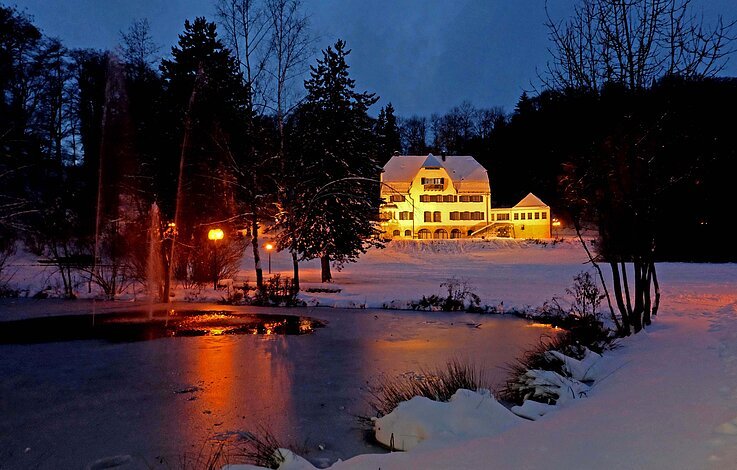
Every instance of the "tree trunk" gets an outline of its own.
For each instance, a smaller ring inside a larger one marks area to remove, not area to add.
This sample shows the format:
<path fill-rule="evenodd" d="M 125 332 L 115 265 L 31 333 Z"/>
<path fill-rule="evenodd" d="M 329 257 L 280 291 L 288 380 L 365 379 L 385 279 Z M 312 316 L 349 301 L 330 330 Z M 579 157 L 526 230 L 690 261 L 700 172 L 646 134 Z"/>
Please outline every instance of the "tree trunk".
<path fill-rule="evenodd" d="M 292 251 L 293 269 L 293 284 L 295 291 L 299 291 L 300 287 L 299 270 L 299 266 L 298 262 L 297 253 L 294 251 Z"/>
<path fill-rule="evenodd" d="M 620 335 L 627 336 L 631 333 L 630 326 L 630 318 L 629 313 L 624 303 L 621 278 L 618 263 L 615 261 L 610 263 L 612 274 L 614 294 L 615 300 L 622 319 L 621 325 L 622 324 Z"/>
<path fill-rule="evenodd" d="M 329 255 L 325 255 L 320 258 L 321 262 L 322 282 L 332 282 L 332 277 L 330 267 L 330 260 Z"/>
<path fill-rule="evenodd" d="M 656 316 L 659 308 L 660 298 L 661 294 L 660 293 L 659 284 L 656 271 L 655 263 L 651 261 L 651 266 L 652 280 L 655 296 L 655 297 L 652 309 L 652 316 Z"/>
<path fill-rule="evenodd" d="M 261 266 L 258 236 L 258 227 L 259 229 L 258 219 L 255 208 L 255 204 L 251 204 L 251 214 L 252 218 L 251 222 L 252 232 L 252 246 L 256 276 L 256 286 L 259 291 L 263 288 L 263 271 Z"/>
<path fill-rule="evenodd" d="M 632 325 L 635 333 L 637 333 L 642 330 L 643 325 L 644 307 L 645 286 L 644 286 L 642 261 L 636 260 L 633 262 L 634 270 L 634 286 L 635 290 L 634 297 L 634 304 L 631 316 Z"/>

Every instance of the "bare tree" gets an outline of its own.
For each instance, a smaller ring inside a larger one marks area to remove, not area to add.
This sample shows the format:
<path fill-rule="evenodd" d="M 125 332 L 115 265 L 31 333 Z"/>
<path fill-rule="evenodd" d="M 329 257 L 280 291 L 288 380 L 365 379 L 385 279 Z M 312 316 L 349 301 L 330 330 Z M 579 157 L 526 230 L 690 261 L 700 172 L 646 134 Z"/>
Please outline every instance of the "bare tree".
<path fill-rule="evenodd" d="M 734 21 L 726 23 L 720 15 L 713 26 L 707 26 L 700 15 L 693 11 L 691 0 L 582 0 L 569 20 L 555 21 L 548 15 L 547 25 L 553 46 L 551 50 L 552 62 L 548 64 L 547 76 L 542 79 L 548 87 L 598 90 L 607 83 L 618 83 L 632 90 L 649 87 L 653 81 L 664 76 L 702 77 L 713 76 L 723 69 L 726 56 L 733 51 L 730 41 L 735 38 Z"/>
<path fill-rule="evenodd" d="M 656 234 L 654 223 L 660 202 L 658 198 L 670 186 L 684 177 L 683 171 L 670 164 L 664 148 L 672 138 L 664 125 L 666 111 L 658 111 L 653 103 L 644 101 L 653 84 L 666 77 L 699 78 L 714 76 L 724 67 L 726 57 L 733 51 L 734 22 L 725 23 L 720 16 L 713 27 L 706 26 L 701 17 L 692 12 L 692 0 L 582 0 L 570 20 L 563 22 L 548 21 L 553 61 L 549 66 L 545 84 L 554 89 L 582 91 L 609 111 L 606 129 L 601 136 L 588 136 L 591 143 L 587 153 L 576 156 L 565 166 L 561 183 L 576 229 L 580 231 L 585 220 L 594 221 L 598 230 L 598 257 L 589 254 L 603 281 L 603 275 L 596 261 L 602 259 L 610 266 L 617 317 L 607 290 L 607 298 L 614 321 L 622 334 L 636 333 L 649 324 L 659 308 L 660 293 L 655 260 Z"/>
<path fill-rule="evenodd" d="M 221 27 L 224 31 L 227 44 L 232 51 L 238 62 L 240 69 L 249 88 L 249 101 L 247 105 L 248 111 L 263 114 L 267 100 L 265 74 L 267 62 L 272 52 L 270 40 L 271 24 L 268 13 L 262 0 L 219 0 L 216 6 L 216 13 Z"/>
<path fill-rule="evenodd" d="M 399 124 L 403 150 L 405 154 L 412 155 L 424 155 L 427 151 L 427 119 L 416 115 L 409 118 L 401 119 Z"/>
<path fill-rule="evenodd" d="M 142 69 L 148 66 L 149 67 L 156 63 L 158 59 L 157 55 L 160 49 L 151 36 L 149 23 L 147 18 L 133 20 L 126 32 L 120 32 L 122 56 L 126 63 L 133 65 L 136 68 Z"/>

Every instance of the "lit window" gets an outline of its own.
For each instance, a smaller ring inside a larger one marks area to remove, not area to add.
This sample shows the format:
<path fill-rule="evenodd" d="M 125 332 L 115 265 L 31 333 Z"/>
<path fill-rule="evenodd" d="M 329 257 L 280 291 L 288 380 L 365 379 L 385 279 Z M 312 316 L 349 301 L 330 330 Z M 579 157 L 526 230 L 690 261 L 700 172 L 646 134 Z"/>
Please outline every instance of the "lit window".
<path fill-rule="evenodd" d="M 541 213 L 542 219 L 547 219 L 547 214 L 546 212 L 543 212 Z"/>
<path fill-rule="evenodd" d="M 400 231 L 398 230 L 394 230 L 393 233 L 393 237 L 397 237 L 400 236 Z"/>
<path fill-rule="evenodd" d="M 509 213 L 501 213 L 496 216 L 497 221 L 506 221 L 510 220 L 510 216 Z"/>
<path fill-rule="evenodd" d="M 534 213 L 530 212 L 528 214 L 528 219 L 531 220 L 533 219 L 533 214 Z"/>
<path fill-rule="evenodd" d="M 450 220 L 460 220 L 460 216 L 459 212 L 455 211 L 454 212 L 450 212 Z"/>
<path fill-rule="evenodd" d="M 410 230 L 405 230 L 404 234 L 406 238 L 407 237 L 411 237 L 412 235 L 412 231 Z"/>
<path fill-rule="evenodd" d="M 424 222 L 432 222 L 432 213 L 428 211 L 425 211 L 424 214 Z"/>
<path fill-rule="evenodd" d="M 403 195 L 392 195 L 391 198 L 391 202 L 404 202 L 405 200 L 405 196 Z"/>
<path fill-rule="evenodd" d="M 519 215 L 518 213 L 514 213 L 514 220 L 519 220 Z"/>
<path fill-rule="evenodd" d="M 441 212 L 437 211 L 436 210 L 433 214 L 433 222 L 441 222 Z"/>
<path fill-rule="evenodd" d="M 521 220 L 525 220 L 526 219 L 526 215 L 525 213 L 521 213 Z"/>
<path fill-rule="evenodd" d="M 534 218 L 537 219 L 539 219 L 539 214 L 540 214 L 539 212 L 535 212 L 534 214 Z"/>
<path fill-rule="evenodd" d="M 483 196 L 479 195 L 472 195 L 474 196 L 470 196 L 470 202 L 483 202 Z"/>
<path fill-rule="evenodd" d="M 470 196 L 459 196 L 459 201 L 462 202 L 469 202 L 470 200 Z"/>

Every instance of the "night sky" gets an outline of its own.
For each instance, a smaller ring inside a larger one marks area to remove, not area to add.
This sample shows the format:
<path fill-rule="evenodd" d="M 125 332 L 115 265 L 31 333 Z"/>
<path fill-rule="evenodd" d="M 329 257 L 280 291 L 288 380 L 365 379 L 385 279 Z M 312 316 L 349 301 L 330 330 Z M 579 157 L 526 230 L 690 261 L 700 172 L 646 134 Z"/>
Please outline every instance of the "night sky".
<path fill-rule="evenodd" d="M 502 105 L 511 112 L 520 94 L 534 89 L 549 57 L 544 0 L 304 0 L 304 8 L 311 18 L 312 30 L 319 39 L 316 44 L 317 50 L 327 47 L 339 38 L 346 40 L 353 52 L 349 58 L 352 76 L 357 80 L 357 88 L 377 93 L 381 97 L 380 106 L 392 101 L 399 115 L 442 113 L 466 99 L 479 107 Z M 17 0 L 14 4 L 31 15 L 47 35 L 60 37 L 68 47 L 113 48 L 119 41 L 119 32 L 126 29 L 134 18 L 147 18 L 162 55 L 167 55 L 182 29 L 184 20 L 203 15 L 215 21 L 213 0 Z M 737 3 L 733 0 L 694 0 L 695 7 L 703 9 L 707 21 L 721 13 L 726 19 L 737 18 Z M 576 1 L 549 1 L 551 13 L 556 18 L 567 17 Z M 737 55 L 733 57 L 722 74 L 737 76 Z"/>

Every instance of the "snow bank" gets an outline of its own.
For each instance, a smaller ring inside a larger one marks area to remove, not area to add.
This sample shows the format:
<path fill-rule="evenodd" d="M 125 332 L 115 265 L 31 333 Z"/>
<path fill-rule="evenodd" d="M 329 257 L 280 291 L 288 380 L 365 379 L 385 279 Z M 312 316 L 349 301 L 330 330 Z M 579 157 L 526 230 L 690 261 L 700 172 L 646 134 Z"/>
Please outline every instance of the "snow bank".
<path fill-rule="evenodd" d="M 317 468 L 306 460 L 287 449 L 280 448 L 275 453 L 276 459 L 282 463 L 278 466 L 279 470 L 314 470 Z M 229 464 L 222 467 L 222 470 L 261 470 L 264 468 L 258 466 L 246 464 Z"/>
<path fill-rule="evenodd" d="M 449 402 L 437 402 L 424 397 L 415 397 L 398 405 L 394 411 L 374 421 L 374 430 L 377 441 L 390 448 L 407 451 L 426 441 L 437 444 L 499 434 L 509 428 L 519 424 L 522 420 L 513 414 L 495 399 L 488 390 L 476 392 L 460 388 L 451 398 Z"/>

